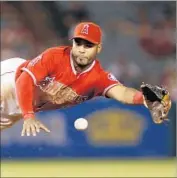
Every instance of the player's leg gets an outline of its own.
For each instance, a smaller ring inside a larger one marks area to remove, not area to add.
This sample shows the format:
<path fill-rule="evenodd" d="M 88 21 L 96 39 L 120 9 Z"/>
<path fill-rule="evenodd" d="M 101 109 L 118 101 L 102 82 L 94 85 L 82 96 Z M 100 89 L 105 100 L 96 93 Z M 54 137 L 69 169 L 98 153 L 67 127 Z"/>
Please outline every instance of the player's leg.
<path fill-rule="evenodd" d="M 22 118 L 21 113 L 21 111 L 19 107 L 16 95 L 15 84 L 15 73 L 18 66 L 22 64 L 26 60 L 19 58 L 11 58 L 1 62 L 1 111 L 0 126 L 0 130 L 2 130 L 10 127 L 20 119 Z"/>
<path fill-rule="evenodd" d="M 13 72 L 11 71 L 15 72 L 18 67 L 27 60 L 20 58 L 10 58 L 2 61 L 1 62 L 1 75 L 2 75 L 8 72 Z"/>
<path fill-rule="evenodd" d="M 12 116 L 1 113 L 0 122 L 0 129 L 1 131 L 10 127 L 13 125 L 22 118 L 21 114 L 16 115 L 12 115 Z"/>

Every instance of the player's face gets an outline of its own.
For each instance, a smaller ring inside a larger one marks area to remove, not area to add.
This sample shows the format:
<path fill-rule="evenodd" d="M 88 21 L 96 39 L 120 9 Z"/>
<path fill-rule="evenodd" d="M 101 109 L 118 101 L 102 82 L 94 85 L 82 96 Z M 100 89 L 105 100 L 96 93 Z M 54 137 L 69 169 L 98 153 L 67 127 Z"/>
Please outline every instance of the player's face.
<path fill-rule="evenodd" d="M 96 56 L 99 52 L 99 45 L 94 44 L 86 40 L 78 38 L 76 38 L 73 40 L 73 44 L 72 51 L 73 59 L 78 65 L 82 66 L 86 66 L 90 64 L 95 60 Z"/>

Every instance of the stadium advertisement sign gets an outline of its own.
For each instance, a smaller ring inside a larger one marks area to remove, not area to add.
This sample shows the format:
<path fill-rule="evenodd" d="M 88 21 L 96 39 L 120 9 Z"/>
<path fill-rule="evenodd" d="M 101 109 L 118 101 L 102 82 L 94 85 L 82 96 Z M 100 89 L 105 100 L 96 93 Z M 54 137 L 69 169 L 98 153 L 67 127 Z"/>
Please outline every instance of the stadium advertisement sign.
<path fill-rule="evenodd" d="M 42 132 L 36 137 L 21 137 L 20 134 L 22 126 L 22 121 L 16 124 L 13 128 L 3 131 L 1 138 L 1 158 L 31 158 L 44 157 L 48 158 L 67 157 L 69 158 L 80 157 L 155 157 L 168 156 L 170 151 L 169 141 L 169 129 L 165 124 L 159 125 L 153 123 L 148 110 L 142 106 L 137 106 L 127 105 L 108 99 L 101 99 L 103 98 L 90 101 L 71 108 L 47 112 L 42 112 L 37 114 L 37 117 L 41 120 L 51 129 L 51 133 L 47 134 Z M 81 117 L 88 119 L 89 127 L 84 131 L 79 131 L 74 128 L 74 121 Z"/>

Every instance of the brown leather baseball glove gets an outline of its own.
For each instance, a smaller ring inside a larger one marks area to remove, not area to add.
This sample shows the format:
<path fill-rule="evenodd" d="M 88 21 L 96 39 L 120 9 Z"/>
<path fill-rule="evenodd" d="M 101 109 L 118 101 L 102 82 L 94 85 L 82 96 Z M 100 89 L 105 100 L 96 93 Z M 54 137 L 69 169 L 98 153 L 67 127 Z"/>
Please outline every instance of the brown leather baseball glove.
<path fill-rule="evenodd" d="M 145 101 L 145 105 L 150 111 L 153 121 L 158 124 L 165 122 L 163 121 L 168 121 L 169 119 L 167 118 L 169 110 L 170 110 L 171 106 L 171 101 L 169 92 L 163 87 L 155 86 L 156 85 L 146 84 L 142 83 L 141 88 L 141 90 L 144 96 Z"/>

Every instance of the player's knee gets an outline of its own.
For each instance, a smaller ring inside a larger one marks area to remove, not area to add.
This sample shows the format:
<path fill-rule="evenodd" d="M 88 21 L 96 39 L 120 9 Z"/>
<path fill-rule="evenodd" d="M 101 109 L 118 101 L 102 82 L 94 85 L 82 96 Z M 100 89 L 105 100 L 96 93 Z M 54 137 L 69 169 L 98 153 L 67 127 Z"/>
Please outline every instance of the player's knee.
<path fill-rule="evenodd" d="M 11 126 L 8 126 L 0 125 L 0 131 L 2 131 L 10 127 Z"/>
<path fill-rule="evenodd" d="M 7 125 L 0 125 L 0 131 L 2 131 L 6 129 L 11 128 L 15 123 Z"/>
<path fill-rule="evenodd" d="M 0 121 L 0 129 L 1 131 L 8 128 L 12 127 L 19 119 L 15 119 L 3 118 L 1 116 Z"/>

